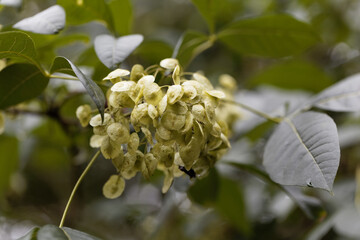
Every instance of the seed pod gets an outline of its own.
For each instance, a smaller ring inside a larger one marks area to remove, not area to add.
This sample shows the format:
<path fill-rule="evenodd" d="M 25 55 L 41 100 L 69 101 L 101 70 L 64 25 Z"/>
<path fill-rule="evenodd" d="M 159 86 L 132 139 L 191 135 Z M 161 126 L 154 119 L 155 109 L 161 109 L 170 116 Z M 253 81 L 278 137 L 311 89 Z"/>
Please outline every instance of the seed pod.
<path fill-rule="evenodd" d="M 160 66 L 168 70 L 172 70 L 175 69 L 176 66 L 180 64 L 179 63 L 177 59 L 171 58 L 167 58 L 162 60 L 161 59 Z"/>
<path fill-rule="evenodd" d="M 149 129 L 145 127 L 141 127 L 141 130 L 144 134 L 146 138 L 148 143 L 152 145 L 153 145 L 152 135 Z"/>
<path fill-rule="evenodd" d="M 130 139 L 130 134 L 128 128 L 123 125 L 120 123 L 113 123 L 109 125 L 107 129 L 107 133 L 111 140 L 119 144 L 121 144 L 128 143 Z"/>
<path fill-rule="evenodd" d="M 140 122 L 144 124 L 144 125 L 148 125 L 149 124 L 149 120 L 151 120 L 151 119 L 148 115 L 148 104 L 146 103 L 141 103 L 143 104 L 136 105 L 131 114 L 130 121 L 131 119 L 131 123 L 135 126 L 134 127 Z"/>
<path fill-rule="evenodd" d="M 236 89 L 236 80 L 231 76 L 227 74 L 222 74 L 221 76 L 220 74 L 219 81 L 220 85 L 224 88 L 230 91 L 235 91 Z"/>
<path fill-rule="evenodd" d="M 150 84 L 145 85 L 143 93 L 144 97 L 146 102 L 153 105 L 157 105 L 161 100 L 163 96 L 163 94 L 158 84 L 154 83 L 150 83 Z"/>
<path fill-rule="evenodd" d="M 136 83 L 132 81 L 121 81 L 123 82 L 119 82 L 115 84 L 111 87 L 111 91 L 116 92 L 126 92 L 131 91 L 134 87 L 135 89 Z"/>
<path fill-rule="evenodd" d="M 161 120 L 161 124 L 166 128 L 169 130 L 174 130 L 178 131 L 179 130 L 185 125 L 185 121 L 186 119 L 185 115 L 179 115 L 169 111 L 166 111 L 163 116 Z"/>
<path fill-rule="evenodd" d="M 169 104 L 173 104 L 178 101 L 180 100 L 183 95 L 184 92 L 182 86 L 178 85 L 173 85 L 169 87 L 167 91 L 168 101 Z"/>
<path fill-rule="evenodd" d="M 222 131 L 220 126 L 217 121 L 216 123 L 215 121 L 215 123 L 212 127 L 210 134 L 215 137 L 220 137 L 221 135 L 221 131 Z"/>
<path fill-rule="evenodd" d="M 207 118 L 206 119 L 206 115 L 205 108 L 200 104 L 195 104 L 197 105 L 193 105 L 192 108 L 191 112 L 194 117 L 197 121 L 204 122 L 205 122 Z"/>
<path fill-rule="evenodd" d="M 133 66 L 131 70 L 130 76 L 130 80 L 136 82 L 142 77 L 143 77 L 144 71 L 144 69 L 142 65 L 138 64 L 137 64 Z"/>
<path fill-rule="evenodd" d="M 88 125 L 91 118 L 91 109 L 90 105 L 87 104 L 79 106 L 76 110 L 76 115 L 79 120 L 82 127 L 86 127 Z M 1 118 L 3 119 L 1 112 L 0 114 L 0 134 L 1 132 Z"/>
<path fill-rule="evenodd" d="M 183 92 L 182 100 L 186 102 L 191 100 L 193 99 L 197 96 L 197 92 L 196 90 L 193 86 L 187 85 L 182 85 L 184 94 Z"/>
<path fill-rule="evenodd" d="M 170 188 L 173 182 L 173 178 L 174 179 L 172 171 L 171 171 L 167 169 L 167 170 L 164 171 L 165 175 L 162 189 L 162 193 L 165 194 Z"/>
<path fill-rule="evenodd" d="M 130 135 L 130 139 L 128 143 L 128 152 L 133 153 L 135 153 L 137 150 L 138 149 L 140 140 L 138 134 L 135 132 Z"/>
<path fill-rule="evenodd" d="M 193 137 L 189 143 L 185 146 L 181 146 L 179 152 L 181 158 L 183 162 L 186 169 L 189 170 L 191 169 L 194 162 L 199 158 L 201 151 L 202 150 L 201 145 L 195 137 Z"/>
<path fill-rule="evenodd" d="M 150 104 L 148 104 L 148 115 L 149 115 L 151 119 L 156 119 L 154 118 L 158 117 L 158 112 L 154 105 Z"/>
<path fill-rule="evenodd" d="M 185 116 L 185 124 L 183 128 L 181 129 L 181 133 L 185 133 L 189 131 L 192 127 L 193 126 L 193 122 L 194 118 L 192 113 L 189 111 L 188 111 Z"/>
<path fill-rule="evenodd" d="M 163 125 L 160 124 L 157 128 L 156 131 L 159 137 L 164 140 L 170 140 L 172 138 L 172 134 L 170 130 L 166 129 Z"/>
<path fill-rule="evenodd" d="M 199 73 L 194 73 L 193 76 L 193 78 L 197 81 L 202 85 L 203 85 L 204 89 L 208 90 L 212 90 L 213 88 L 212 84 L 211 83 L 206 77 Z"/>
<path fill-rule="evenodd" d="M 121 172 L 130 170 L 134 168 L 134 165 L 136 161 L 136 151 L 134 152 L 128 152 L 124 155 L 124 159 L 122 167 L 122 168 Z"/>
<path fill-rule="evenodd" d="M 116 168 L 118 172 L 122 172 L 121 171 L 124 161 L 124 155 L 122 147 L 121 146 L 121 151 L 119 155 L 120 156 L 116 156 L 118 157 L 112 159 L 112 162 L 115 167 Z"/>
<path fill-rule="evenodd" d="M 134 102 L 129 96 L 127 92 L 111 92 L 108 98 L 109 104 L 111 106 L 115 108 L 119 108 L 124 107 L 129 108 L 133 108 L 135 104 Z"/>
<path fill-rule="evenodd" d="M 181 69 L 180 65 L 177 65 L 174 70 L 172 75 L 173 81 L 175 85 L 180 85 L 180 81 Z"/>
<path fill-rule="evenodd" d="M 117 175 L 112 175 L 104 185 L 103 188 L 103 194 L 106 198 L 113 199 L 114 199 L 120 196 L 123 192 L 125 187 L 125 183 L 124 179 Z"/>
<path fill-rule="evenodd" d="M 200 179 L 204 178 L 208 174 L 210 167 L 209 163 L 205 157 L 200 157 L 193 166 L 192 168 L 195 172 L 197 177 Z"/>
<path fill-rule="evenodd" d="M 149 179 L 151 175 L 155 172 L 157 165 L 157 160 L 152 153 L 146 153 L 144 157 L 145 167 L 142 172 L 143 176 L 148 179 Z"/>
<path fill-rule="evenodd" d="M 90 139 L 90 146 L 93 148 L 97 148 L 101 147 L 103 140 L 107 137 L 105 136 L 97 135 L 93 135 Z"/>
<path fill-rule="evenodd" d="M 165 95 L 161 100 L 159 103 L 158 107 L 159 115 L 162 115 L 165 111 L 167 107 L 167 95 Z"/>
<path fill-rule="evenodd" d="M 121 145 L 117 144 L 112 141 L 111 141 L 110 137 L 105 137 L 101 145 L 101 152 L 105 159 L 112 159 L 118 157 L 122 151 Z"/>
<path fill-rule="evenodd" d="M 146 167 L 145 164 L 144 159 L 144 155 L 141 151 L 137 150 L 135 156 L 134 170 L 139 171 L 144 171 L 142 170 Z"/>
<path fill-rule="evenodd" d="M 169 145 L 165 145 L 161 143 L 156 143 L 158 144 L 155 144 L 152 151 L 154 155 L 158 160 L 160 162 L 164 164 L 166 168 L 167 167 L 171 167 L 173 165 L 175 154 L 175 150 L 173 146 Z"/>
<path fill-rule="evenodd" d="M 109 80 L 113 83 L 115 83 L 121 80 L 121 78 L 130 74 L 131 73 L 127 70 L 123 69 L 117 69 L 113 71 L 108 74 L 103 80 Z"/>
<path fill-rule="evenodd" d="M 104 116 L 104 121 L 102 122 L 101 116 L 102 115 L 98 114 L 91 118 L 90 122 L 89 123 L 92 127 L 101 126 L 103 126 L 107 124 L 111 121 L 111 115 L 107 113 L 105 113 Z"/>

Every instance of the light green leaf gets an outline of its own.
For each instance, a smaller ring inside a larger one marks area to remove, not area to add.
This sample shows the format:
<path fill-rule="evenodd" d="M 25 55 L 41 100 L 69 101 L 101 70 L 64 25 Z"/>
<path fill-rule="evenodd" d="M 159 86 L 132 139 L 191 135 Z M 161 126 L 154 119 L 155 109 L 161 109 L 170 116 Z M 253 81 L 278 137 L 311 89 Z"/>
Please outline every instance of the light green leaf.
<path fill-rule="evenodd" d="M 61 240 L 70 240 L 61 229 L 53 225 L 45 225 L 38 230 L 36 239 L 39 240 L 48 240 L 52 239 Z"/>
<path fill-rule="evenodd" d="M 130 0 L 113 0 L 108 3 L 108 4 L 112 14 L 116 32 L 120 35 L 127 35 L 131 33 L 132 26 L 133 20 L 133 12 L 132 5 Z"/>
<path fill-rule="evenodd" d="M 22 237 L 21 237 L 16 240 L 37 240 L 36 236 L 39 229 L 40 228 L 34 228 L 27 233 L 27 234 Z"/>
<path fill-rule="evenodd" d="M 256 18 L 240 20 L 230 25 L 221 31 L 218 35 L 219 40 L 241 54 L 254 55 L 269 57 L 281 57 L 299 54 L 319 42 L 320 38 L 310 25 L 287 15 L 273 15 L 271 16 L 264 16 Z"/>
<path fill-rule="evenodd" d="M 21 58 L 35 65 L 43 72 L 44 72 L 36 57 L 36 53 L 34 43 L 30 36 L 22 32 L 12 31 L 10 32 L 6 32 L 0 33 L 0 58 Z"/>
<path fill-rule="evenodd" d="M 5 108 L 22 102 L 33 98 L 41 94 L 42 92 L 48 84 L 49 78 L 44 76 L 40 70 L 33 65 L 29 64 L 18 64 L 14 64 L 7 67 L 0 72 L 0 110 Z"/>
<path fill-rule="evenodd" d="M 332 111 L 347 112 L 351 112 L 360 111 L 360 74 L 355 74 L 326 89 L 317 95 L 312 102 L 313 106 L 323 109 Z"/>
<path fill-rule="evenodd" d="M 309 91 L 314 92 L 318 92 L 331 85 L 333 82 L 329 76 L 322 70 L 316 66 L 308 62 L 304 61 L 289 61 L 271 66 L 258 74 L 249 80 L 251 86 L 256 86 L 262 84 L 267 84 L 286 89 L 291 89 L 296 90 L 300 89 Z"/>
<path fill-rule="evenodd" d="M 14 25 L 13 28 L 14 28 L 35 33 L 44 34 L 55 34 L 64 28 L 65 24 L 65 12 L 62 7 L 58 5 L 53 5 L 55 6 L 50 7 L 39 13 L 31 17 L 23 19 Z"/>
<path fill-rule="evenodd" d="M 113 36 L 104 34 L 105 35 L 100 35 L 96 37 L 94 44 L 96 53 L 98 57 L 104 65 L 111 69 L 116 68 L 123 61 L 140 45 L 143 40 L 143 36 L 139 34 L 128 35 L 116 39 Z"/>
<path fill-rule="evenodd" d="M 68 24 L 82 24 L 87 23 L 94 20 L 99 20 L 105 23 L 110 30 L 114 32 L 114 26 L 111 12 L 104 0 L 84 0 L 80 1 L 70 0 L 57 0 L 57 4 L 61 5 L 65 10 L 67 14 L 66 20 Z"/>
<path fill-rule="evenodd" d="M 266 144 L 263 163 L 272 180 L 283 185 L 290 185 L 305 186 L 323 189 L 328 191 L 332 191 L 333 182 L 339 165 L 340 155 L 339 143 L 336 126 L 334 122 L 328 115 L 315 112 L 306 112 L 294 116 L 293 118 L 285 118 L 276 129 Z"/>
<path fill-rule="evenodd" d="M 8 189 L 11 175 L 16 171 L 19 164 L 19 155 L 18 142 L 17 138 L 4 135 L 1 135 L 0 138 L 0 192 L 0 196 L 2 196 L 4 192 Z"/>
<path fill-rule="evenodd" d="M 77 230 L 65 227 L 62 228 L 62 229 L 69 237 L 69 239 L 74 240 L 100 240 L 100 238 L 95 237 L 83 232 L 81 232 Z"/>
<path fill-rule="evenodd" d="M 0 0 L 0 5 L 12 7 L 17 7 L 21 6 L 22 2 L 22 0 Z"/>
<path fill-rule="evenodd" d="M 81 82 L 92 99 L 96 105 L 103 119 L 105 103 L 106 100 L 104 94 L 101 89 L 94 81 L 83 74 L 78 67 L 74 65 L 71 61 L 64 57 L 57 57 L 54 61 L 50 71 L 51 73 L 58 72 L 72 75 L 77 77 Z"/>

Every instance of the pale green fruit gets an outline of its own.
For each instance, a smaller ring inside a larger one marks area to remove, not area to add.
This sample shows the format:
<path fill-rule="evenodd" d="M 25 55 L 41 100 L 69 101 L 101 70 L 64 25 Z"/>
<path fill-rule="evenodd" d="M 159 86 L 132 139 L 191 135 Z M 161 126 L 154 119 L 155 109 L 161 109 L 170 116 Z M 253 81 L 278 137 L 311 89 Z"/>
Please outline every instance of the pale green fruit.
<path fill-rule="evenodd" d="M 113 123 L 109 125 L 107 129 L 107 133 L 110 138 L 117 143 L 120 144 L 128 143 L 130 139 L 130 134 L 128 128 L 123 125 L 120 123 Z"/>
<path fill-rule="evenodd" d="M 146 102 L 153 105 L 157 105 L 161 100 L 163 96 L 163 94 L 158 84 L 154 83 L 150 83 L 146 85 L 145 86 L 143 92 L 144 97 Z"/>
<path fill-rule="evenodd" d="M 193 76 L 193 78 L 197 81 L 207 90 L 212 90 L 213 88 L 212 84 L 211 83 L 206 77 L 199 73 L 194 73 Z"/>
<path fill-rule="evenodd" d="M 125 186 L 125 182 L 123 178 L 117 175 L 112 175 L 104 185 L 103 188 L 103 194 L 106 198 L 113 199 L 117 198 L 118 197 L 123 193 Z"/>
<path fill-rule="evenodd" d="M 185 125 L 185 121 L 186 119 L 185 115 L 179 115 L 169 111 L 166 111 L 163 116 L 161 120 L 161 124 L 166 128 L 169 130 L 174 130 L 178 131 L 179 130 Z"/>
<path fill-rule="evenodd" d="M 130 80 L 136 82 L 142 77 L 143 77 L 144 71 L 144 70 L 143 66 L 139 64 L 136 64 L 132 67 L 130 75 Z"/>
<path fill-rule="evenodd" d="M 103 80 L 103 81 L 106 80 L 110 80 L 112 83 L 120 81 L 122 77 L 129 75 L 131 73 L 127 70 L 123 69 L 117 69 L 113 71 L 108 74 Z"/>
<path fill-rule="evenodd" d="M 104 115 L 104 120 L 102 123 L 102 119 L 100 114 L 98 114 L 91 118 L 90 122 L 89 123 L 92 127 L 101 126 L 103 126 L 109 123 L 111 120 L 112 119 L 110 114 L 106 113 Z"/>
<path fill-rule="evenodd" d="M 128 152 L 135 153 L 137 150 L 138 149 L 140 140 L 138 134 L 135 132 L 130 135 L 130 139 L 128 143 Z"/>
<path fill-rule="evenodd" d="M 176 65 L 175 69 L 174 70 L 172 75 L 173 81 L 175 85 L 179 85 L 181 80 L 180 79 L 181 73 L 181 69 L 180 65 Z"/>
<path fill-rule="evenodd" d="M 173 146 L 171 145 L 165 145 L 161 143 L 156 143 L 158 144 L 155 144 L 152 150 L 152 151 L 154 155 L 158 160 L 158 161 L 162 163 L 167 167 L 171 167 L 174 161 L 175 154 L 175 150 Z"/>
<path fill-rule="evenodd" d="M 101 147 L 103 140 L 108 136 L 104 135 L 103 136 L 101 135 L 93 135 L 90 139 L 90 146 L 93 148 L 97 148 Z"/>
<path fill-rule="evenodd" d="M 165 194 L 170 188 L 173 182 L 173 178 L 174 179 L 172 171 L 168 170 L 165 170 L 165 175 L 162 189 L 162 193 Z"/>
<path fill-rule="evenodd" d="M 144 134 L 146 138 L 148 143 L 152 145 L 153 145 L 153 142 L 152 135 L 149 129 L 145 127 L 141 127 L 141 130 Z"/>
<path fill-rule="evenodd" d="M 119 156 L 122 149 L 121 145 L 115 143 L 109 138 L 111 137 L 105 137 L 101 145 L 101 152 L 105 159 L 112 159 L 117 157 Z"/>
<path fill-rule="evenodd" d="M 76 115 L 79 120 L 82 127 L 86 127 L 89 123 L 91 119 L 91 110 L 92 112 L 90 105 L 87 104 L 79 106 L 76 110 Z M 0 133 L 1 131 L 1 116 L 2 116 L 0 112 Z M 2 118 L 3 120 L 3 117 Z"/>
<path fill-rule="evenodd" d="M 167 91 L 168 101 L 169 104 L 173 104 L 178 101 L 180 100 L 183 95 L 184 92 L 182 86 L 178 85 L 173 85 L 169 87 Z"/>
<path fill-rule="evenodd" d="M 222 74 L 221 76 L 220 74 L 219 81 L 220 85 L 224 88 L 231 91 L 235 91 L 237 86 L 236 80 L 231 76 L 227 74 Z"/>
<path fill-rule="evenodd" d="M 195 104 L 197 105 L 193 105 L 192 108 L 191 112 L 195 120 L 196 119 L 197 121 L 204 122 L 205 122 L 207 118 L 206 119 L 206 115 L 205 108 L 200 104 Z"/>
<path fill-rule="evenodd" d="M 121 171 L 123 165 L 124 159 L 124 155 L 122 147 L 121 146 L 121 151 L 119 155 L 120 156 L 116 156 L 118 157 L 112 159 L 112 162 L 115 167 L 116 168 L 118 172 L 122 172 Z"/>
<path fill-rule="evenodd" d="M 157 165 L 157 160 L 152 153 L 146 153 L 144 157 L 145 167 L 142 172 L 143 176 L 148 179 L 155 172 Z"/>
<path fill-rule="evenodd" d="M 176 68 L 179 64 L 178 60 L 173 58 L 168 58 L 161 60 L 160 65 L 160 66 L 168 70 L 172 70 Z"/>

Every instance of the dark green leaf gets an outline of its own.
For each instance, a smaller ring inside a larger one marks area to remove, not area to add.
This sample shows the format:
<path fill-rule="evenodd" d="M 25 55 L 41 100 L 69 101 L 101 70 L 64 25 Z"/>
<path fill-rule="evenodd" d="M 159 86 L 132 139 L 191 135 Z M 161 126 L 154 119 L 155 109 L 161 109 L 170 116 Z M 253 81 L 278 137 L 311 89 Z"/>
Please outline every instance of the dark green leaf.
<path fill-rule="evenodd" d="M 219 177 L 217 172 L 216 169 L 212 169 L 209 174 L 209 175 L 202 179 L 197 180 L 190 188 L 188 192 L 190 198 L 195 202 L 204 205 L 208 205 L 213 204 L 215 203 L 218 196 L 219 181 Z"/>
<path fill-rule="evenodd" d="M 139 55 L 142 58 L 151 64 L 158 63 L 163 59 L 168 58 L 172 55 L 172 47 L 166 43 L 162 41 L 155 40 L 151 40 L 149 41 L 145 41 L 136 49 L 135 54 Z"/>
<path fill-rule="evenodd" d="M 17 138 L 4 135 L 1 135 L 0 138 L 0 192 L 0 196 L 2 196 L 9 186 L 10 179 L 11 175 L 12 174 L 17 170 L 19 163 L 18 141 Z"/>
<path fill-rule="evenodd" d="M 96 37 L 94 44 L 96 53 L 101 62 L 110 69 L 114 69 L 123 61 L 140 45 L 143 40 L 143 36 L 139 34 L 129 35 L 118 38 L 117 39 L 110 35 L 100 35 Z"/>
<path fill-rule="evenodd" d="M 238 183 L 234 181 L 227 178 L 221 177 L 220 180 L 220 184 L 216 206 L 217 211 L 241 231 L 246 234 L 249 234 L 250 230 L 249 223 L 247 219 L 244 199 L 242 191 Z"/>
<path fill-rule="evenodd" d="M 81 82 L 92 99 L 96 105 L 103 119 L 105 103 L 106 100 L 104 94 L 99 86 L 91 79 L 87 77 L 82 73 L 78 67 L 74 65 L 71 61 L 64 57 L 57 57 L 54 61 L 52 66 L 51 69 L 51 73 L 58 72 L 72 75 L 77 77 Z"/>
<path fill-rule="evenodd" d="M 346 112 L 354 112 L 360 110 L 360 73 L 352 76 L 348 77 L 340 82 L 326 89 L 317 95 L 313 101 L 312 100 L 313 105 L 319 108 L 333 111 Z"/>
<path fill-rule="evenodd" d="M 306 112 L 297 115 L 292 118 L 287 118 L 280 123 L 266 144 L 263 163 L 272 180 L 283 185 L 292 185 L 313 187 L 331 191 L 334 179 L 339 165 L 340 155 L 339 143 L 336 126 L 334 122 L 328 115 L 315 112 Z"/>
<path fill-rule="evenodd" d="M 80 24 L 87 23 L 94 20 L 99 20 L 105 23 L 112 32 L 114 30 L 114 26 L 111 12 L 104 0 L 84 0 L 80 1 L 68 0 L 58 0 L 57 3 L 62 6 L 65 10 L 67 14 L 66 20 L 68 24 Z"/>
<path fill-rule="evenodd" d="M 38 230 L 37 235 L 37 240 L 70 240 L 61 229 L 56 226 L 52 225 L 45 225 Z"/>
<path fill-rule="evenodd" d="M 31 17 L 23 19 L 14 25 L 13 27 L 22 30 L 29 31 L 34 33 L 45 34 L 55 34 L 64 28 L 65 24 L 65 11 L 60 5 L 55 5 Z"/>
<path fill-rule="evenodd" d="M 62 229 L 69 237 L 69 239 L 76 240 L 100 240 L 100 238 L 95 237 L 83 232 L 80 232 L 80 231 L 65 227 L 62 228 Z"/>
<path fill-rule="evenodd" d="M 208 36 L 205 35 L 199 32 L 192 31 L 188 31 L 182 36 L 182 40 L 177 54 L 176 53 L 173 57 L 177 58 L 182 66 L 186 67 L 196 55 L 195 56 L 195 52 L 196 48 L 207 41 L 208 41 Z"/>
<path fill-rule="evenodd" d="M 33 65 L 29 64 L 14 64 L 7 67 L 0 72 L 0 109 L 2 109 L 22 102 L 33 98 L 41 94 L 47 85 L 50 78 L 44 76 L 40 70 Z"/>
<path fill-rule="evenodd" d="M 22 237 L 21 237 L 16 240 L 38 240 L 36 236 L 39 229 L 40 228 L 34 228 L 27 233 L 27 234 Z"/>
<path fill-rule="evenodd" d="M 112 14 L 116 32 L 120 35 L 127 35 L 131 33 L 132 24 L 133 20 L 133 14 L 132 5 L 130 0 L 113 0 L 108 3 Z"/>
<path fill-rule="evenodd" d="M 24 33 L 20 32 L 13 31 L 9 32 L 0 33 L 0 58 L 21 58 L 26 60 L 31 63 L 35 64 L 42 71 L 43 71 L 36 57 L 36 53 L 34 43 L 30 36 Z"/>
<path fill-rule="evenodd" d="M 331 85 L 333 82 L 329 76 L 322 70 L 316 66 L 308 62 L 302 61 L 290 61 L 278 64 L 277 64 L 266 69 L 262 72 L 255 76 L 250 80 L 250 85 L 254 86 L 262 84 L 267 84 L 275 86 L 286 89 L 301 89 L 313 92 L 318 92 Z"/>
<path fill-rule="evenodd" d="M 246 19 L 238 21 L 230 25 L 219 33 L 218 36 L 219 40 L 223 42 L 233 49 L 242 54 L 258 55 L 268 57 L 283 57 L 298 54 L 319 42 L 319 37 L 310 25 L 287 15 L 275 15 L 271 16 L 266 16 L 250 19 Z"/>

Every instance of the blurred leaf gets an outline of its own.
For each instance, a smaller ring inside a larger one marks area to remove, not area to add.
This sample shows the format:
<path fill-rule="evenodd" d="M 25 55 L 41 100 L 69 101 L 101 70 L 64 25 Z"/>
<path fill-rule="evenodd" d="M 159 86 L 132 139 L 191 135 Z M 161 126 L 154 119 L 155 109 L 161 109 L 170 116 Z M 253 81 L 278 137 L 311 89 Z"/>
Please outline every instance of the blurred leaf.
<path fill-rule="evenodd" d="M 17 7 L 21 6 L 22 2 L 22 0 L 0 0 L 0 5 L 8 6 L 13 7 Z"/>
<path fill-rule="evenodd" d="M 70 238 L 66 236 L 66 234 L 59 228 L 53 225 L 45 225 L 38 230 L 36 239 L 39 240 L 55 239 L 58 240 L 70 240 Z"/>
<path fill-rule="evenodd" d="M 39 229 L 40 228 L 33 228 L 32 230 L 27 233 L 27 234 L 22 237 L 21 237 L 16 240 L 37 240 L 36 236 Z"/>
<path fill-rule="evenodd" d="M 118 38 L 117 39 L 110 35 L 100 35 L 96 37 L 94 44 L 96 53 L 101 62 L 105 65 L 110 69 L 115 69 L 123 61 L 140 45 L 143 40 L 143 36 L 139 34 L 132 34 L 134 35 L 129 35 Z"/>
<path fill-rule="evenodd" d="M 19 155 L 18 142 L 17 138 L 4 135 L 0 135 L 0 154 L 1 152 L 0 159 L 0 196 L 3 195 L 4 191 L 8 188 L 11 174 L 15 172 L 16 171 L 19 164 Z"/>
<path fill-rule="evenodd" d="M 16 58 L 21 58 L 26 60 L 35 65 L 42 71 L 43 70 L 38 61 L 36 57 L 36 53 L 34 43 L 30 36 L 25 33 L 14 31 L 6 32 L 0 33 L 0 58 L 7 58 L 11 57 Z"/>
<path fill-rule="evenodd" d="M 202 179 L 199 179 L 189 188 L 188 193 L 189 196 L 193 201 L 202 205 L 213 205 L 218 197 L 219 191 L 219 177 L 217 172 L 216 169 L 212 169 L 209 173 L 209 175 Z"/>
<path fill-rule="evenodd" d="M 21 30 L 28 31 L 35 33 L 44 34 L 55 34 L 64 28 L 65 24 L 65 12 L 62 7 L 58 5 L 53 5 L 55 6 L 50 7 L 43 11 L 31 17 L 22 20 L 15 24 L 13 27 Z"/>
<path fill-rule="evenodd" d="M 317 95 L 313 101 L 312 100 L 313 105 L 319 108 L 332 111 L 354 112 L 360 110 L 360 74 L 355 74 L 328 88 L 323 91 Z"/>
<path fill-rule="evenodd" d="M 131 33 L 132 24 L 133 20 L 133 14 L 132 5 L 130 0 L 113 0 L 108 3 L 109 4 L 109 8 L 112 14 L 116 32 L 120 35 L 127 35 Z"/>
<path fill-rule="evenodd" d="M 100 238 L 95 237 L 83 232 L 81 232 L 77 230 L 66 227 L 63 227 L 62 229 L 69 237 L 69 239 L 74 240 L 100 240 Z"/>
<path fill-rule="evenodd" d="M 231 21 L 234 17 L 239 11 L 242 7 L 242 1 L 220 0 L 192 0 L 193 3 L 197 8 L 207 23 L 211 33 L 213 32 L 217 26 L 220 26 Z"/>
<path fill-rule="evenodd" d="M 159 63 L 162 59 L 169 58 L 172 54 L 172 47 L 166 43 L 162 41 L 156 40 L 149 40 L 151 41 L 147 41 L 143 42 L 136 50 L 134 53 L 139 55 L 148 62 L 152 64 L 157 63 Z"/>
<path fill-rule="evenodd" d="M 54 61 L 50 71 L 51 73 L 58 72 L 72 75 L 78 77 L 78 78 L 81 82 L 92 99 L 96 105 L 103 119 L 105 104 L 106 100 L 104 94 L 99 86 L 92 80 L 84 75 L 77 66 L 74 65 L 71 61 L 64 57 L 57 57 Z"/>
<path fill-rule="evenodd" d="M 192 31 L 186 31 L 182 37 L 180 46 L 177 52 L 173 57 L 177 58 L 182 66 L 186 67 L 191 61 L 195 56 L 194 53 L 195 49 L 199 46 L 207 41 L 208 41 L 208 36 L 204 35 L 203 33 Z"/>
<path fill-rule="evenodd" d="M 254 86 L 262 84 L 267 84 L 275 86 L 286 89 L 301 89 L 313 92 L 318 92 L 331 85 L 333 82 L 329 76 L 322 70 L 316 66 L 308 62 L 302 61 L 288 61 L 278 64 L 274 65 L 266 69 L 255 76 L 250 80 L 250 85 Z"/>
<path fill-rule="evenodd" d="M 359 239 L 360 237 L 360 228 L 359 230 L 360 222 L 360 211 L 352 204 L 348 204 L 350 205 L 345 206 L 340 210 L 337 212 L 334 218 L 334 228 L 336 232 L 344 236 L 348 237 L 352 239 Z"/>
<path fill-rule="evenodd" d="M 22 64 L 14 64 L 7 67 L 0 72 L 0 110 L 5 108 L 22 102 L 33 98 L 41 94 L 48 84 L 49 78 L 44 76 L 38 68 L 33 65 L 29 64 Z"/>
<path fill-rule="evenodd" d="M 331 191 L 334 179 L 338 168 L 340 157 L 340 153 L 339 144 L 336 126 L 334 122 L 328 115 L 315 112 L 307 112 L 296 115 L 294 118 L 285 118 L 276 129 L 266 144 L 263 163 L 267 172 L 274 181 L 283 185 L 292 185 L 313 187 Z"/>
<path fill-rule="evenodd" d="M 238 183 L 225 177 L 220 177 L 220 184 L 216 206 L 217 211 L 231 222 L 235 226 L 242 232 L 245 234 L 250 234 L 250 228 L 249 221 L 247 220 L 245 204 L 243 194 L 240 188 Z"/>
<path fill-rule="evenodd" d="M 272 16 L 264 16 L 256 18 L 240 20 L 230 25 L 221 31 L 218 35 L 219 40 L 223 42 L 233 49 L 241 54 L 265 56 L 266 57 L 281 57 L 293 55 L 301 53 L 310 47 L 319 42 L 319 37 L 310 25 L 287 15 L 274 15 Z"/>
<path fill-rule="evenodd" d="M 273 127 L 275 123 L 271 121 L 265 121 L 254 128 L 250 130 L 250 131 L 245 134 L 245 137 L 249 138 L 252 142 L 254 142 L 258 140 L 260 138 L 264 137 L 265 134 Z"/>
<path fill-rule="evenodd" d="M 71 0 L 57 0 L 57 4 L 61 5 L 65 10 L 67 14 L 66 20 L 68 24 L 82 24 L 87 23 L 94 20 L 99 20 L 105 23 L 110 30 L 114 32 L 114 26 L 111 12 L 108 6 L 104 0 L 83 0 L 79 1 Z"/>

